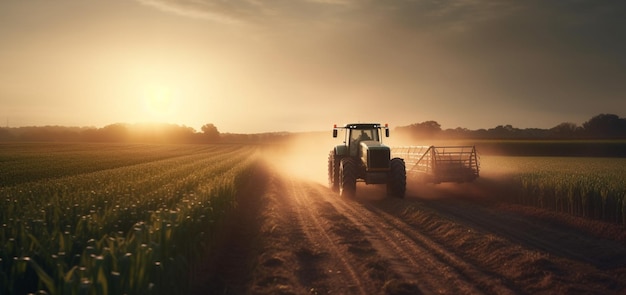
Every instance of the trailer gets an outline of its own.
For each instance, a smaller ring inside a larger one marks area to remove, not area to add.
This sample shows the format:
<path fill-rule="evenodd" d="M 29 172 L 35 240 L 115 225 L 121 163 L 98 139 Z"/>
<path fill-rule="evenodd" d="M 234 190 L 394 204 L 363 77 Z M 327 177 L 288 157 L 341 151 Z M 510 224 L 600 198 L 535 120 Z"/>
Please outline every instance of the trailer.
<path fill-rule="evenodd" d="M 418 178 L 425 182 L 432 183 L 454 182 L 458 183 L 471 182 L 478 178 L 480 169 L 479 158 L 475 146 L 405 146 L 401 147 L 391 147 L 392 156 L 404 159 L 406 167 L 407 174 L 414 178 Z"/>

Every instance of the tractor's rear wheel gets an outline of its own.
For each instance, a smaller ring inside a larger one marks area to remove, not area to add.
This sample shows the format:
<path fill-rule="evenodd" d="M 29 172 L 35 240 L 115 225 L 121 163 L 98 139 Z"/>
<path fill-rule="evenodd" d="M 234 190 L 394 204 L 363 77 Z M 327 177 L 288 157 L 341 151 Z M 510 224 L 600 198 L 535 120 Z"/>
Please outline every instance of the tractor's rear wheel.
<path fill-rule="evenodd" d="M 353 198 L 356 193 L 357 167 L 355 161 L 350 158 L 341 159 L 340 168 L 340 181 L 339 192 L 340 196 L 349 198 Z"/>
<path fill-rule="evenodd" d="M 339 170 L 340 164 L 339 157 L 336 155 L 334 150 L 331 150 L 328 157 L 328 175 L 329 187 L 333 190 L 331 191 L 338 192 L 339 190 Z"/>
<path fill-rule="evenodd" d="M 406 190 L 406 169 L 404 160 L 400 158 L 393 158 L 390 162 L 390 170 L 389 177 L 387 183 L 387 195 L 399 198 L 404 198 Z"/>

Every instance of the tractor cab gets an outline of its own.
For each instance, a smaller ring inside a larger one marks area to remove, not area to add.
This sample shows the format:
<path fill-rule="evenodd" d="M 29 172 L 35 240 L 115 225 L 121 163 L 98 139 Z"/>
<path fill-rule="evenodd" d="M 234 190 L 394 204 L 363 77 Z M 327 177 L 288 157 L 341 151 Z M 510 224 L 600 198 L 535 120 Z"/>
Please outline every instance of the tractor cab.
<path fill-rule="evenodd" d="M 347 147 L 347 151 L 351 157 L 357 157 L 362 156 L 360 152 L 361 151 L 360 144 L 368 141 L 370 145 L 378 145 L 382 144 L 382 136 L 381 131 L 385 129 L 385 136 L 389 138 L 389 130 L 387 125 L 383 126 L 379 124 L 372 124 L 360 123 L 356 124 L 347 124 L 343 127 L 338 127 L 335 125 L 333 129 L 333 136 L 335 139 L 338 135 L 338 129 L 346 129 L 344 143 Z"/>

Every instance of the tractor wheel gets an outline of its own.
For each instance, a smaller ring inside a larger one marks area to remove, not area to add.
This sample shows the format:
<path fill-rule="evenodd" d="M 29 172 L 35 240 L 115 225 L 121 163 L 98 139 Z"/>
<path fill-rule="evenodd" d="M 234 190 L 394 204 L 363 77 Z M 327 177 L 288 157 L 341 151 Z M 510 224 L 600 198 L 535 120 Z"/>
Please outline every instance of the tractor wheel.
<path fill-rule="evenodd" d="M 387 195 L 399 198 L 404 198 L 406 190 L 406 170 L 404 160 L 399 158 L 393 158 L 390 162 L 390 171 L 388 180 L 387 185 Z"/>
<path fill-rule="evenodd" d="M 328 157 L 328 175 L 329 187 L 333 190 L 331 191 L 338 192 L 339 190 L 339 169 L 340 163 L 338 155 L 337 157 L 334 150 L 331 150 Z"/>
<path fill-rule="evenodd" d="M 340 196 L 349 198 L 353 198 L 355 196 L 356 192 L 357 167 L 353 159 L 349 158 L 341 159 L 340 170 L 340 181 L 339 192 Z"/>

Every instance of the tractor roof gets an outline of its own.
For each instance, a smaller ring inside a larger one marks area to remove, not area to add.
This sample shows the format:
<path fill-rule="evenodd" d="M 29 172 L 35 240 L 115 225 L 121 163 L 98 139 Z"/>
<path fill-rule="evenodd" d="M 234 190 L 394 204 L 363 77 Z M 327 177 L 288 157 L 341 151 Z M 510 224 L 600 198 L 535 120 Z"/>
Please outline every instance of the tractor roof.
<path fill-rule="evenodd" d="M 380 128 L 382 127 L 381 124 L 377 123 L 351 123 L 345 125 L 344 128 L 351 129 L 365 129 Z"/>

